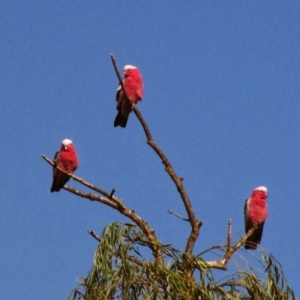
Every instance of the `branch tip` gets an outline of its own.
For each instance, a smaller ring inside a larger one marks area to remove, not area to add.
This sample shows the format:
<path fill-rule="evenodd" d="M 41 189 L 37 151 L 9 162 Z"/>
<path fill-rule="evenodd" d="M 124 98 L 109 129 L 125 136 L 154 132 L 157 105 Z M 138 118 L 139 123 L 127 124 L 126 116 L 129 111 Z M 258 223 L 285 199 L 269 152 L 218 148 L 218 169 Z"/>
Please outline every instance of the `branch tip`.
<path fill-rule="evenodd" d="M 94 230 L 88 230 L 87 232 L 100 243 L 101 243 L 101 238 L 96 234 Z"/>
<path fill-rule="evenodd" d="M 154 141 L 148 126 L 137 107 L 138 106 L 133 105 L 132 108 L 133 111 L 140 122 L 144 130 L 147 139 L 147 143 L 156 153 L 162 161 L 165 166 L 165 169 L 174 183 L 180 195 L 182 201 L 184 205 L 186 211 L 188 215 L 188 219 L 187 219 L 191 226 L 191 231 L 186 245 L 185 252 L 189 254 L 192 254 L 195 243 L 199 235 L 200 226 L 199 225 L 192 207 L 192 205 L 185 189 L 182 182 L 183 178 L 177 176 L 172 166 L 167 157 Z M 111 54 L 111 59 L 117 76 L 119 80 L 123 92 L 128 100 L 130 100 L 124 88 L 123 81 L 118 70 L 117 65 L 115 58 Z"/>
<path fill-rule="evenodd" d="M 114 189 L 113 189 L 110 194 L 109 197 L 109 198 L 113 198 L 112 197 L 114 194 L 116 190 Z"/>
<path fill-rule="evenodd" d="M 189 222 L 189 219 L 185 218 L 174 212 L 170 210 L 167 210 L 169 214 L 171 214 L 177 217 L 182 220 Z"/>
<path fill-rule="evenodd" d="M 70 186 L 64 185 L 63 189 L 68 191 L 76 195 L 89 200 L 99 202 L 119 211 L 123 215 L 129 218 L 140 228 L 151 243 L 153 243 L 149 246 L 152 251 L 153 255 L 158 262 L 162 265 L 164 264 L 162 252 L 160 247 L 154 248 L 152 244 L 160 244 L 156 236 L 152 233 L 153 229 L 140 217 L 136 213 L 132 213 L 121 201 L 115 197 L 109 198 L 110 193 L 87 182 L 81 178 L 70 173 L 66 172 L 57 166 L 55 167 L 63 173 L 67 174 L 71 177 L 76 181 L 87 187 L 100 193 L 106 197 L 102 197 L 96 194 L 83 192 Z M 42 158 L 52 166 L 54 166 L 55 163 L 43 154 Z M 100 237 L 97 238 L 97 235 L 91 230 L 87 232 L 99 241 Z"/>

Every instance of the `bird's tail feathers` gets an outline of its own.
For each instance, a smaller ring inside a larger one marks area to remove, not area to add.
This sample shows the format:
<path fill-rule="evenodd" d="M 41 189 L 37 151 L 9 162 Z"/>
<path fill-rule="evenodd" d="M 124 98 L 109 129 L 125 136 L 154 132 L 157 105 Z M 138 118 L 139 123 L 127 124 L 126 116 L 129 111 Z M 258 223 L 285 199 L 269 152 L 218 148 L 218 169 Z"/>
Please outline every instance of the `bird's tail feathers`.
<path fill-rule="evenodd" d="M 245 249 L 250 249 L 252 250 L 257 249 L 257 248 L 261 241 L 263 230 L 263 226 L 260 226 L 249 236 L 245 243 Z"/>
<path fill-rule="evenodd" d="M 128 117 L 129 116 L 125 116 L 120 113 L 118 113 L 114 121 L 114 127 L 121 126 L 119 127 L 125 128 L 127 123 Z"/>

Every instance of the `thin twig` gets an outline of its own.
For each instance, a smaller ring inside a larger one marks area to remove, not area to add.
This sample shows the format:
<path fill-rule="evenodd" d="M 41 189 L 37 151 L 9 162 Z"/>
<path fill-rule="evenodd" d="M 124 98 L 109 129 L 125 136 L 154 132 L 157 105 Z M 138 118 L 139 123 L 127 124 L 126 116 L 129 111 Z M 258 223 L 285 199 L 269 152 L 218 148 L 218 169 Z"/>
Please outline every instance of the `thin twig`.
<path fill-rule="evenodd" d="M 233 220 L 229 219 L 228 223 L 228 227 L 227 242 L 227 248 L 229 249 L 231 247 L 231 243 L 232 229 L 232 221 Z"/>
<path fill-rule="evenodd" d="M 189 219 L 184 218 L 176 213 L 170 210 L 167 210 L 169 213 L 170 214 L 174 215 L 180 219 L 186 221 L 190 222 L 189 221 Z"/>
<path fill-rule="evenodd" d="M 92 230 L 88 230 L 88 233 L 93 237 L 100 243 L 101 243 L 101 238 Z"/>
<path fill-rule="evenodd" d="M 225 252 L 224 250 L 225 246 L 223 245 L 217 245 L 213 246 L 203 251 L 197 255 L 195 256 L 198 257 L 199 257 L 206 253 L 211 251 L 212 250 L 216 249 L 223 250 Z"/>
<path fill-rule="evenodd" d="M 190 223 L 192 228 L 187 243 L 185 252 L 191 255 L 196 241 L 199 235 L 201 225 L 202 227 L 202 222 L 197 220 L 190 201 L 186 191 L 182 182 L 183 178 L 177 176 L 171 164 L 163 152 L 154 141 L 150 132 L 149 128 L 137 107 L 133 104 L 132 109 L 140 122 L 144 130 L 147 140 L 148 145 L 154 150 L 161 159 L 165 167 L 166 172 L 167 172 L 173 181 L 179 193 L 184 204 L 186 210 L 189 217 L 188 219 Z M 124 94 L 129 101 L 129 98 L 124 88 L 123 82 L 120 73 L 119 73 L 116 61 L 113 55 L 111 55 L 111 59 L 116 73 Z"/>
<path fill-rule="evenodd" d="M 115 189 L 113 189 L 110 194 L 109 197 L 110 198 L 112 198 L 114 193 L 115 193 Z"/>

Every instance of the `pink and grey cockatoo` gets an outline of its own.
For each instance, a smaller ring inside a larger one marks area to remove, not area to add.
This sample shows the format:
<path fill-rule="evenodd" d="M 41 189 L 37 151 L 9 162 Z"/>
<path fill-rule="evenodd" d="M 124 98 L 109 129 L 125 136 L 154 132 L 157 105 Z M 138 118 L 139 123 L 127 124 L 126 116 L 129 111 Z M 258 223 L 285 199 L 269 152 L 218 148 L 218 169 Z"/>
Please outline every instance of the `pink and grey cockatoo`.
<path fill-rule="evenodd" d="M 124 77 L 123 82 L 125 90 L 131 101 L 131 104 L 126 98 L 122 90 L 121 86 L 118 87 L 116 96 L 117 106 L 118 113 L 115 119 L 114 124 L 115 127 L 120 126 L 125 128 L 132 107 L 132 103 L 136 103 L 141 100 L 142 100 L 143 96 L 143 84 L 141 74 L 138 68 L 134 66 L 130 65 L 126 65 L 124 68 Z"/>
<path fill-rule="evenodd" d="M 67 139 L 63 139 L 61 149 L 55 154 L 54 159 L 55 164 L 63 170 L 69 173 L 73 173 L 78 167 L 79 166 L 77 154 L 73 144 L 71 140 Z M 61 171 L 54 167 L 53 170 L 53 181 L 51 189 L 51 193 L 52 192 L 56 191 L 57 192 L 67 183 L 70 178 L 71 177 L 66 174 L 62 173 Z"/>
<path fill-rule="evenodd" d="M 246 200 L 244 208 L 245 224 L 245 230 L 246 234 L 253 226 L 258 226 L 252 234 L 248 238 L 245 243 L 245 249 L 256 249 L 258 245 L 261 241 L 263 231 L 264 223 L 268 216 L 267 206 L 266 199 L 268 195 L 267 187 L 261 186 L 254 189 L 250 198 Z"/>

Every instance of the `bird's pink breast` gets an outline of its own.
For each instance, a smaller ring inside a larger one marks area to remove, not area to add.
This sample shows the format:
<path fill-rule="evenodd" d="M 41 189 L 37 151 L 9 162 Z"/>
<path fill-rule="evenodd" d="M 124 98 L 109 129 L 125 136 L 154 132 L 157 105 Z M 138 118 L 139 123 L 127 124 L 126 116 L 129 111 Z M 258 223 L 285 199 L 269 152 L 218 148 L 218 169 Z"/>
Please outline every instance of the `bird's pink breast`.
<path fill-rule="evenodd" d="M 265 199 L 264 199 L 253 197 L 250 202 L 249 204 L 249 208 L 248 215 L 250 219 L 254 225 L 261 222 L 264 222 L 268 216 L 267 205 Z"/>
<path fill-rule="evenodd" d="M 133 73 L 128 76 L 124 79 L 124 84 L 126 92 L 130 98 L 133 103 L 135 103 L 143 98 L 143 85 L 141 76 L 138 70 L 136 73 Z"/>
<path fill-rule="evenodd" d="M 60 154 L 60 158 L 59 167 L 69 173 L 73 173 L 78 167 L 78 159 L 75 151 L 61 151 Z"/>

